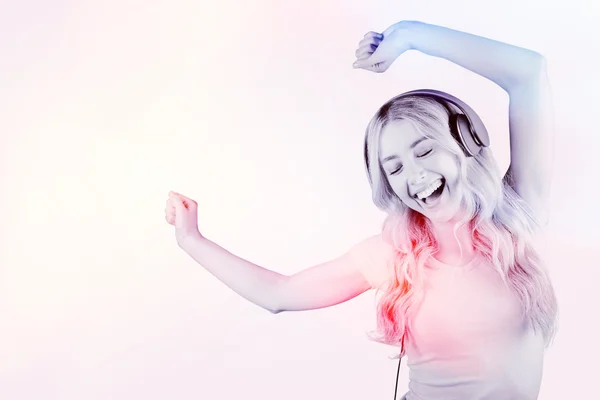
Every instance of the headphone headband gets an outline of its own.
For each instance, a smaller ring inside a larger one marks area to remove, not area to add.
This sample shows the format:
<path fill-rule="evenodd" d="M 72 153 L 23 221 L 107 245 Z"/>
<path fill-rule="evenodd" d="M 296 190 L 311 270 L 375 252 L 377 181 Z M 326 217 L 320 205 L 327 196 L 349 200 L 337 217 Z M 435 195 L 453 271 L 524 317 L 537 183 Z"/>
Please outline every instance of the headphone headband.
<path fill-rule="evenodd" d="M 452 95 L 441 91 L 430 89 L 420 89 L 407 92 L 400 95 L 395 99 L 411 96 L 415 96 L 431 97 L 440 100 L 444 100 L 456 106 L 463 114 L 455 114 L 457 118 L 453 133 L 458 142 L 462 145 L 468 156 L 473 156 L 479 153 L 481 147 L 488 147 L 490 143 L 489 135 L 483 122 L 474 110 L 463 101 Z"/>

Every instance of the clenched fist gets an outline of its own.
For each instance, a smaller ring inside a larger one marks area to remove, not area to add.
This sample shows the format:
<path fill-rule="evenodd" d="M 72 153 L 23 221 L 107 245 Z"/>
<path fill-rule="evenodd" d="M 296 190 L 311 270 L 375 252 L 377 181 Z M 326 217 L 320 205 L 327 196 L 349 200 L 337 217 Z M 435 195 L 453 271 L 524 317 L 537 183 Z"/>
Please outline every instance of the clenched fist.
<path fill-rule="evenodd" d="M 401 21 L 386 29 L 383 33 L 373 32 L 368 32 L 360 42 L 355 53 L 356 59 L 353 65 L 356 68 L 364 69 L 372 72 L 379 73 L 385 72 L 399 56 L 413 47 L 412 41 L 415 31 L 418 26 L 418 22 L 408 21 Z"/>
<path fill-rule="evenodd" d="M 198 229 L 197 214 L 197 204 L 194 200 L 173 191 L 169 192 L 169 197 L 166 203 L 165 214 L 165 218 L 167 222 L 175 227 L 175 233 L 177 242 L 181 248 L 183 242 L 191 238 L 198 237 L 202 237 Z"/>

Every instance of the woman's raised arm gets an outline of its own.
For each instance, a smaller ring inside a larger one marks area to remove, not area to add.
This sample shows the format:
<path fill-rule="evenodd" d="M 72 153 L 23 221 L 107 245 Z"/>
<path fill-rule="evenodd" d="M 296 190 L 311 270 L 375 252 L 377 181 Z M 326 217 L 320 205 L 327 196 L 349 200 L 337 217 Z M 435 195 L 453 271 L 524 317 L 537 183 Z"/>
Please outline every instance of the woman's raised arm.
<path fill-rule="evenodd" d="M 384 72 L 403 52 L 413 49 L 429 55 L 446 59 L 494 82 L 509 94 L 510 164 L 505 180 L 531 207 L 539 222 L 544 225 L 548 218 L 548 207 L 554 147 L 554 129 L 550 87 L 548 82 L 544 57 L 533 51 L 471 34 L 439 26 L 413 21 L 402 21 L 391 26 L 382 33 L 369 32 L 360 43 L 354 67 L 376 72 Z"/>

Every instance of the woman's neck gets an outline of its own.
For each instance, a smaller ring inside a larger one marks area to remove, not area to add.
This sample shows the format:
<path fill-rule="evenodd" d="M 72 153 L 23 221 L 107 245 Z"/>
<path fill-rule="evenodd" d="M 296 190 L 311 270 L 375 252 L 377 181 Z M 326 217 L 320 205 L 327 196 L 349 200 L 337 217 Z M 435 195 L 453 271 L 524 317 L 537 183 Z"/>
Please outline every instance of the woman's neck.
<path fill-rule="evenodd" d="M 451 265 L 462 265 L 471 261 L 475 255 L 469 224 L 463 225 L 454 232 L 455 226 L 455 222 L 437 223 L 432 222 L 434 235 L 438 244 L 438 250 L 435 255 L 436 259 L 444 263 Z"/>

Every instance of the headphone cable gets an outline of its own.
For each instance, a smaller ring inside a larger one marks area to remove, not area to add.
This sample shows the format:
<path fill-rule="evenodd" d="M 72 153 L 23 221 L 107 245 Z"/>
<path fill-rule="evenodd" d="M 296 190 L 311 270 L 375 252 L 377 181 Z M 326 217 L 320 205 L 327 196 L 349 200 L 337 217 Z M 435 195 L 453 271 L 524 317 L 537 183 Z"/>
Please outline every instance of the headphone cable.
<path fill-rule="evenodd" d="M 404 344 L 406 332 L 402 335 L 401 342 L 401 352 L 399 356 L 399 359 L 397 373 L 395 388 L 394 396 L 394 400 L 396 400 L 398 385 L 399 375 L 402 357 L 402 353 L 404 352 Z"/>
<path fill-rule="evenodd" d="M 399 360 L 397 374 L 395 387 L 394 400 L 396 400 L 398 385 L 399 375 L 401 362 L 401 358 L 399 358 Z"/>

